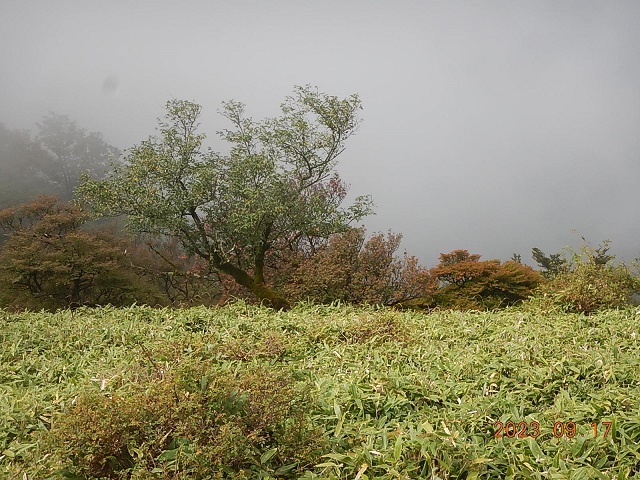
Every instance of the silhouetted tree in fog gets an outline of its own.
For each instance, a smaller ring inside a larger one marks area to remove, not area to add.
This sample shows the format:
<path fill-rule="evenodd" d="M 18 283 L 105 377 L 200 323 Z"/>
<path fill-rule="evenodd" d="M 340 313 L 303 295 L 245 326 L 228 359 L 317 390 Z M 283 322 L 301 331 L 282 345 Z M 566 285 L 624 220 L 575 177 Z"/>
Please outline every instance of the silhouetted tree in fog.
<path fill-rule="evenodd" d="M 117 159 L 119 155 L 118 149 L 108 144 L 102 138 L 102 134 L 95 132 L 88 132 L 67 116 L 50 112 L 38 125 L 38 138 L 44 149 L 51 154 L 50 158 L 38 163 L 36 167 L 46 178 L 60 187 L 62 197 L 67 200 L 71 199 L 81 173 L 86 173 L 95 178 L 103 178 L 111 163 Z"/>

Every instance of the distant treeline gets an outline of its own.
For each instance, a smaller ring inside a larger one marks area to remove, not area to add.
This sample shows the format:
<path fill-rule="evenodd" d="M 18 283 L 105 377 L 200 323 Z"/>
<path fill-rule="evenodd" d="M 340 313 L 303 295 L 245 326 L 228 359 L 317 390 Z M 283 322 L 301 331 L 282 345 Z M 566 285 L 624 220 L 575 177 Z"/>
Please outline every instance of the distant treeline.
<path fill-rule="evenodd" d="M 356 228 L 298 248 L 282 245 L 266 259 L 266 280 L 289 302 L 308 301 L 327 304 L 338 300 L 358 304 L 394 305 L 400 307 L 486 310 L 507 307 L 533 298 L 567 310 L 591 313 L 602 308 L 619 307 L 630 303 L 640 284 L 638 272 L 606 255 L 607 246 L 595 248 L 583 244 L 582 251 L 568 257 L 556 254 L 548 257 L 535 248 L 534 253 L 542 268 L 538 272 L 518 261 L 480 260 L 480 256 L 461 249 L 441 255 L 437 266 L 430 269 L 420 266 L 416 258 L 406 254 L 396 255 L 401 236 L 397 234 L 376 234 L 367 238 L 363 228 Z M 0 227 L 4 232 L 4 241 L 0 248 L 0 307 L 13 310 L 52 310 L 82 306 L 147 304 L 157 306 L 219 305 L 238 298 L 258 303 L 259 299 L 224 274 L 213 270 L 201 259 L 190 256 L 175 238 L 127 235 L 116 222 L 101 226 L 89 222 L 87 214 L 78 207 L 43 195 L 30 203 L 0 210 Z"/>

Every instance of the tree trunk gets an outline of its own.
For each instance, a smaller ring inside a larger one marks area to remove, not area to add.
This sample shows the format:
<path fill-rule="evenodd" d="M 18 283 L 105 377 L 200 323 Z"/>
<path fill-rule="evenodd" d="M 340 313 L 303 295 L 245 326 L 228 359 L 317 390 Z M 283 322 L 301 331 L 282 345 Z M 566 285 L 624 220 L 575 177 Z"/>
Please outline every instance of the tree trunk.
<path fill-rule="evenodd" d="M 271 307 L 277 310 L 281 310 L 285 311 L 290 309 L 291 307 L 288 301 L 283 298 L 279 297 L 276 293 L 263 283 L 253 282 L 252 286 L 245 286 L 250 289 L 252 293 L 265 302 Z"/>
<path fill-rule="evenodd" d="M 222 262 L 218 267 L 222 272 L 231 276 L 238 284 L 243 286 L 250 291 L 264 303 L 277 310 L 289 310 L 291 307 L 287 300 L 279 296 L 263 282 L 258 281 L 241 269 L 232 264 L 227 262 Z"/>

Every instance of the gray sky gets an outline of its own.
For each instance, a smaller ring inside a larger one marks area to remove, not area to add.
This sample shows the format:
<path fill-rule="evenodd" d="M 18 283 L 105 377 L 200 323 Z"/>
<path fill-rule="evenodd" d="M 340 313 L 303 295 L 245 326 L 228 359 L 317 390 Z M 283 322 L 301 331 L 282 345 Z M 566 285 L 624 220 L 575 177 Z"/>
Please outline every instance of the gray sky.
<path fill-rule="evenodd" d="M 370 232 L 390 229 L 404 234 L 403 246 L 428 266 L 436 265 L 438 254 L 463 247 L 486 258 L 507 259 L 516 251 L 529 263 L 533 245 L 553 254 L 567 244 L 579 245 L 581 235 L 595 243 L 611 238 L 614 252 L 628 260 L 640 255 L 640 11 L 639 1 L 432 1 L 268 0 L 254 1 L 60 1 L 0 0 L 0 121 L 12 128 L 31 128 L 49 111 L 68 115 L 88 130 L 102 132 L 107 142 L 124 149 L 152 135 L 165 102 L 172 98 L 193 100 L 203 105 L 202 127 L 216 149 L 224 150 L 214 133 L 227 125 L 216 112 L 223 100 L 245 101 L 253 118 L 276 115 L 280 103 L 297 85 L 312 84 L 324 92 L 341 96 L 358 93 L 363 101 L 363 124 L 340 159 L 339 173 L 351 184 L 351 196 L 372 193 L 378 214 L 365 220 Z"/>

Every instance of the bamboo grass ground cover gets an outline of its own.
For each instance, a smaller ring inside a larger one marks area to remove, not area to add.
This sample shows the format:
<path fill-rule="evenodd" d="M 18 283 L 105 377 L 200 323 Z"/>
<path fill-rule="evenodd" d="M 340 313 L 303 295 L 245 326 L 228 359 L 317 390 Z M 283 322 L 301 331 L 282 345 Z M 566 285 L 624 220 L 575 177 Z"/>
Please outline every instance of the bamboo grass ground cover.
<path fill-rule="evenodd" d="M 609 311 L 590 316 L 548 312 L 532 307 L 494 312 L 402 312 L 386 309 L 301 305 L 283 314 L 241 303 L 217 309 L 155 310 L 147 307 L 84 309 L 74 312 L 9 314 L 0 310 L 0 477 L 14 479 L 71 478 L 182 478 L 426 479 L 607 479 L 640 478 L 640 312 L 636 309 Z"/>

